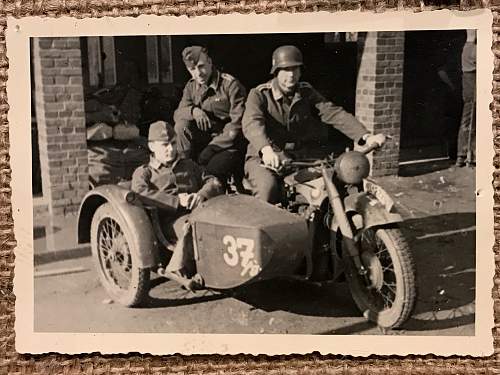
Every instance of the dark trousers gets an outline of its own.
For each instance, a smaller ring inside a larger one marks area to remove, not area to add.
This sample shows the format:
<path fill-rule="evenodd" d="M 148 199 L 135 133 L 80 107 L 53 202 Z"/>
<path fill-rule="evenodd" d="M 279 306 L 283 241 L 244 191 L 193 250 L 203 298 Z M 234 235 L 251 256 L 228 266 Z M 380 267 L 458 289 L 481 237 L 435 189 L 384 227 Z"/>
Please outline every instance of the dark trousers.
<path fill-rule="evenodd" d="M 203 131 L 198 128 L 195 121 L 179 121 L 175 123 L 175 129 L 177 136 L 177 140 L 179 152 L 185 156 L 190 158 L 197 162 L 201 153 L 209 144 L 213 138 L 212 130 Z M 205 165 L 207 172 L 219 178 L 223 183 L 232 175 L 239 179 L 242 175 L 243 163 L 243 154 L 236 146 L 226 149 L 221 149 L 211 157 Z"/>
<path fill-rule="evenodd" d="M 470 162 L 475 162 L 476 125 L 475 104 L 475 99 L 476 79 L 475 72 L 464 72 L 463 77 L 463 99 L 464 103 L 462 113 L 461 122 L 458 134 L 457 149 L 457 157 L 461 158 L 465 158 L 470 148 L 472 159 Z"/>

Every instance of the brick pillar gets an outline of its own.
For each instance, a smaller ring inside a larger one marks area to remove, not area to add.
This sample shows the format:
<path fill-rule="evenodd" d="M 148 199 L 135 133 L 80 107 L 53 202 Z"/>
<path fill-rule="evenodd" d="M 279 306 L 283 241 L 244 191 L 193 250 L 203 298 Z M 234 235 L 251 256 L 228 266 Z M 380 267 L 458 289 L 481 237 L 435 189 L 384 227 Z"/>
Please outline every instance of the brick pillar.
<path fill-rule="evenodd" d="M 383 148 L 370 154 L 372 165 L 372 176 L 392 175 L 398 172 L 402 98 L 404 51 L 404 32 L 369 32 L 359 36 L 359 65 L 356 95 L 356 116 L 371 131 L 376 134 L 381 133 L 392 136 Z"/>
<path fill-rule="evenodd" d="M 88 190 L 88 165 L 81 60 L 81 54 L 79 38 L 67 38 L 34 38 L 33 43 L 33 54 L 35 90 L 36 116 L 38 126 L 43 195 L 49 206 L 49 212 L 52 217 L 76 212 L 84 195 Z"/>

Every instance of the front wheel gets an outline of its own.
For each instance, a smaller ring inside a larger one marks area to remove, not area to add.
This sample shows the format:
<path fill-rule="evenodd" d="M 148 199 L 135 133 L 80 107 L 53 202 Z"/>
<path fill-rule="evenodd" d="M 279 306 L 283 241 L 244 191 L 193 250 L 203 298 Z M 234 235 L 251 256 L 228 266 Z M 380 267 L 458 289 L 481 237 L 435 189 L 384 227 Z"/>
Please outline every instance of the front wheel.
<path fill-rule="evenodd" d="M 346 275 L 351 293 L 356 304 L 366 318 L 385 330 L 399 327 L 409 318 L 414 308 L 416 297 L 416 291 L 415 268 L 408 244 L 398 228 L 370 228 L 361 231 L 358 245 L 361 261 L 367 271 L 367 275 L 360 275 L 355 266 L 353 260 L 349 255 L 344 244 L 342 246 L 342 254 L 346 270 Z"/>
<path fill-rule="evenodd" d="M 136 255 L 140 249 L 133 249 L 131 229 L 117 214 L 109 203 L 105 203 L 96 210 L 91 225 L 91 247 L 94 260 L 102 284 L 112 299 L 127 307 L 137 306 L 143 303 L 147 297 L 149 292 L 150 270 L 146 268 L 142 268 L 137 265 Z"/>

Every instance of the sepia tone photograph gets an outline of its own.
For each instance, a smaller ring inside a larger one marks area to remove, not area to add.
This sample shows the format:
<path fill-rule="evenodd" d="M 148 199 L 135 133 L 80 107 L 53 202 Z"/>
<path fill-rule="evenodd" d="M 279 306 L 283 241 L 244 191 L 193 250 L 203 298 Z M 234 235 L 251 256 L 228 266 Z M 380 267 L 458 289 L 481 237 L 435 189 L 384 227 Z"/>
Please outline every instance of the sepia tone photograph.
<path fill-rule="evenodd" d="M 32 257 L 20 257 L 32 266 L 32 333 L 242 334 L 315 337 L 328 336 L 404 336 L 475 337 L 477 332 L 477 198 L 480 194 L 476 183 L 477 28 L 458 27 L 449 29 L 353 31 L 170 34 L 66 36 L 36 36 L 28 38 L 31 135 L 29 144 L 31 189 L 32 209 Z"/>

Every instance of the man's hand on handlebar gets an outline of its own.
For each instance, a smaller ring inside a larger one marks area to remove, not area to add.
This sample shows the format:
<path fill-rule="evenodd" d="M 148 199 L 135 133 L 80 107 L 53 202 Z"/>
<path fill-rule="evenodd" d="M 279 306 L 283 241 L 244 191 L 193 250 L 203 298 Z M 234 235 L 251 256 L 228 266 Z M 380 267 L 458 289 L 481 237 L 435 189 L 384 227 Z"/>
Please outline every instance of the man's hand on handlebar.
<path fill-rule="evenodd" d="M 281 163 L 279 155 L 273 150 L 271 146 L 267 145 L 269 146 L 264 146 L 261 150 L 262 156 L 262 160 L 265 166 L 270 167 L 275 169 L 279 168 L 279 167 Z"/>
<path fill-rule="evenodd" d="M 370 147 L 376 144 L 380 147 L 384 144 L 386 140 L 386 136 L 384 134 L 381 133 L 377 134 L 369 135 L 366 139 L 366 146 L 369 147 Z"/>
<path fill-rule="evenodd" d="M 354 146 L 354 150 L 359 152 L 366 153 L 374 149 L 382 146 L 385 142 L 387 137 L 384 134 L 381 133 L 377 134 L 367 134 L 358 142 Z"/>

